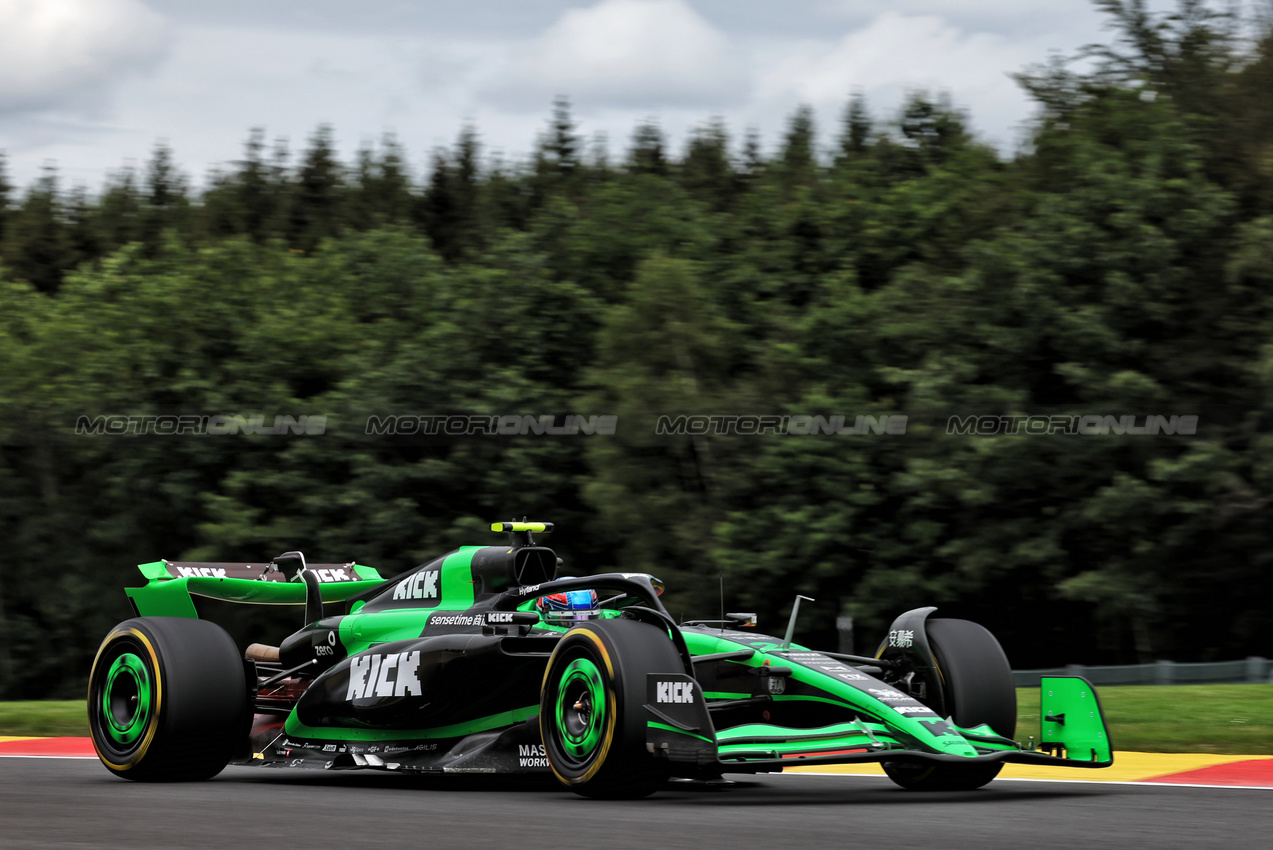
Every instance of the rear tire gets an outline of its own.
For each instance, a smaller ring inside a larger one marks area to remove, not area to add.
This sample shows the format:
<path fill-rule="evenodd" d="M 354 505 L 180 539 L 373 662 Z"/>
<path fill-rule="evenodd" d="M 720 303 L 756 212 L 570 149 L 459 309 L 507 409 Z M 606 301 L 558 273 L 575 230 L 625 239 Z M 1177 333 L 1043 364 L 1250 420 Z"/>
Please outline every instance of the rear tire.
<path fill-rule="evenodd" d="M 608 619 L 591 621 L 571 629 L 557 645 L 549 661 L 541 696 L 540 731 L 549 765 L 559 781 L 575 793 L 588 797 L 613 799 L 646 797 L 665 784 L 670 774 L 668 763 L 647 751 L 645 705 L 647 674 L 684 674 L 684 664 L 665 630 L 634 620 Z"/>
<path fill-rule="evenodd" d="M 966 729 L 986 723 L 999 735 L 1012 739 L 1016 725 L 1016 693 L 1009 663 L 1001 646 L 990 632 L 978 624 L 966 620 L 941 619 L 927 621 L 925 631 L 937 664 L 947 716 Z M 995 778 L 1002 768 L 1002 763 L 965 765 L 953 764 L 927 765 L 885 761 L 882 766 L 889 778 L 905 789 L 923 791 L 954 791 L 979 789 Z"/>
<path fill-rule="evenodd" d="M 210 622 L 187 618 L 153 617 L 131 619 L 116 626 L 102 643 L 91 670 L 88 697 L 88 715 L 91 738 L 102 763 L 116 776 L 141 781 L 202 781 L 218 774 L 245 743 L 249 712 L 246 673 L 235 643 L 223 629 Z"/>

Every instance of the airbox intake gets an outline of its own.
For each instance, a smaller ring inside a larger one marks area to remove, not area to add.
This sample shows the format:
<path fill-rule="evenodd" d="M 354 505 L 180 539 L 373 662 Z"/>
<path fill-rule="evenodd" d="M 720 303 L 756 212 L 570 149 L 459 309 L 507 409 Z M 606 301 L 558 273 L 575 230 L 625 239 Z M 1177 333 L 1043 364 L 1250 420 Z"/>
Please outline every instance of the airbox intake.
<path fill-rule="evenodd" d="M 512 586 L 524 586 L 540 584 L 550 581 L 556 576 L 557 559 L 554 551 L 546 547 L 526 546 L 515 548 L 504 546 L 483 547 L 474 553 L 471 563 L 471 570 L 475 585 L 475 595 L 501 592 Z"/>

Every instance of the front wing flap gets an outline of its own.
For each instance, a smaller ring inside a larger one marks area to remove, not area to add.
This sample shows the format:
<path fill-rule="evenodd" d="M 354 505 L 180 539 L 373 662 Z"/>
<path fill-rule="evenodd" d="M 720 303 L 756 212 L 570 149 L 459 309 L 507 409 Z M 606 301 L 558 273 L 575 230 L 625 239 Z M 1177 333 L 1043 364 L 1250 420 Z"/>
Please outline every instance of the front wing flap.
<path fill-rule="evenodd" d="M 1041 724 L 1038 750 L 999 736 L 988 727 L 962 728 L 947 719 L 943 735 L 959 737 L 976 754 L 963 755 L 915 748 L 886 725 L 856 717 L 849 722 L 815 729 L 786 728 L 761 724 L 716 730 L 698 682 L 686 675 L 649 675 L 646 680 L 647 749 L 676 763 L 701 766 L 711 764 L 730 773 L 778 770 L 788 766 L 885 762 L 937 764 L 1013 763 L 1102 769 L 1114 763 L 1109 733 L 1095 689 L 1082 677 L 1045 677 L 1041 689 Z"/>
<path fill-rule="evenodd" d="M 721 759 L 720 766 L 727 771 L 744 772 L 765 771 L 795 766 L 883 762 L 934 764 L 980 764 L 1000 762 L 1084 768 L 1101 768 L 1110 766 L 1113 762 L 1094 762 L 1053 756 L 1038 751 L 1022 750 L 1005 750 L 989 752 L 971 757 L 902 749 L 884 750 L 862 747 L 856 752 L 815 753 L 765 757 L 760 756 L 734 759 Z"/>

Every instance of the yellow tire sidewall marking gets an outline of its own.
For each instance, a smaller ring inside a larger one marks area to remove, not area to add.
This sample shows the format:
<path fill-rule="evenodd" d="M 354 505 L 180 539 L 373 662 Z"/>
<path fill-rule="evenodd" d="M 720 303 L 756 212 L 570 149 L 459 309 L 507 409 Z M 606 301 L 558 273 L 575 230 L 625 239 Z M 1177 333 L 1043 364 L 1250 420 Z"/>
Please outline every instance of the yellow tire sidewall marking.
<path fill-rule="evenodd" d="M 614 665 L 603 640 L 599 634 L 587 628 L 578 628 L 568 633 L 589 639 L 595 646 L 605 665 L 608 676 L 606 687 L 606 696 L 608 707 L 606 726 L 601 747 L 592 764 L 581 776 L 573 778 L 563 777 L 549 758 L 548 762 L 550 768 L 559 781 L 568 785 L 580 785 L 590 781 L 603 766 L 613 741 L 617 718 L 617 699 L 613 689 L 614 673 Z M 562 644 L 558 644 L 547 666 L 541 692 L 546 688 L 551 669 Z M 541 738 L 546 738 L 544 713 L 541 709 L 540 720 Z"/>
<path fill-rule="evenodd" d="M 113 640 L 125 636 L 131 636 L 140 641 L 149 655 L 155 682 L 154 687 L 155 698 L 154 709 L 148 722 L 146 731 L 140 744 L 130 759 L 123 763 L 113 763 L 98 745 L 96 736 L 92 736 L 93 745 L 101 761 L 112 770 L 125 771 L 138 765 L 144 757 L 157 731 L 162 703 L 162 681 L 157 653 L 148 637 L 137 628 L 116 629 L 106 637 L 98 651 L 91 669 L 88 703 L 89 711 L 97 710 L 93 703 L 91 689 L 102 655 Z"/>

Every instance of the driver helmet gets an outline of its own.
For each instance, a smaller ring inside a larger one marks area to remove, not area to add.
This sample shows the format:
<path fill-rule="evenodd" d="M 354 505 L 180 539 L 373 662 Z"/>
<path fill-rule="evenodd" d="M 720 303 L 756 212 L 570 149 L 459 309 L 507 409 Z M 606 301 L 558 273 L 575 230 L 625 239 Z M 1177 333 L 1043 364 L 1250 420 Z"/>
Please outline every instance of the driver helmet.
<path fill-rule="evenodd" d="M 597 592 L 591 589 L 570 591 L 539 597 L 535 603 L 535 608 L 545 620 L 589 619 L 597 606 Z"/>

